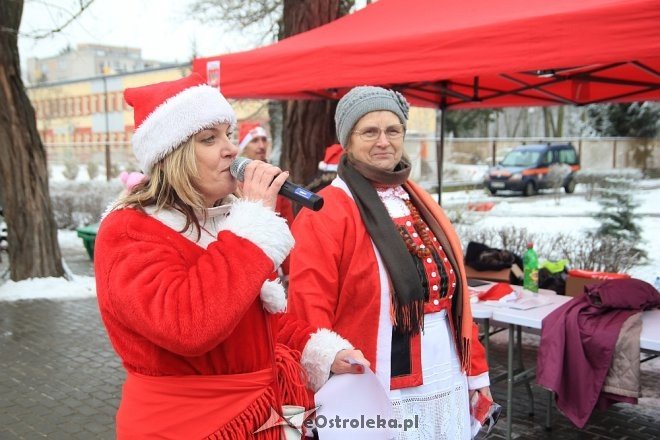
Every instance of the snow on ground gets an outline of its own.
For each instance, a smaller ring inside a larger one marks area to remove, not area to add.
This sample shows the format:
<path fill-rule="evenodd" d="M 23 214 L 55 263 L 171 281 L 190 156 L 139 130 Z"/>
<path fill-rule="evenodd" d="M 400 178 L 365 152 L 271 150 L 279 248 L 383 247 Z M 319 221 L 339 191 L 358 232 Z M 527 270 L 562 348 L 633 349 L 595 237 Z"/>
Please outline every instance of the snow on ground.
<path fill-rule="evenodd" d="M 527 202 L 506 202 L 496 205 L 489 217 L 483 219 L 478 226 L 487 227 L 504 226 L 512 223 L 519 227 L 524 227 L 530 231 L 544 231 L 548 233 L 556 233 L 569 231 L 583 233 L 597 229 L 599 222 L 592 216 L 599 211 L 600 206 L 596 200 L 587 201 L 583 194 L 561 198 L 558 206 L 552 197 Z M 635 267 L 629 271 L 630 275 L 653 284 L 660 275 L 660 240 L 656 237 L 660 237 L 660 182 L 656 181 L 656 186 L 645 185 L 645 189 L 638 191 L 633 198 L 640 206 L 635 210 L 637 221 L 642 230 L 642 242 L 640 247 L 647 251 L 649 258 L 649 264 Z"/>
<path fill-rule="evenodd" d="M 525 228 L 531 232 L 545 231 L 550 234 L 571 231 L 579 235 L 596 228 L 598 224 L 592 216 L 600 209 L 596 200 L 587 201 L 579 184 L 575 194 L 562 197 L 557 205 L 553 197 L 545 196 L 527 198 L 511 195 L 500 197 L 493 197 L 485 194 L 484 190 L 463 191 L 443 194 L 443 205 L 448 209 L 464 206 L 469 203 L 495 202 L 493 210 L 474 214 L 479 217 L 473 226 L 479 228 L 490 228 L 511 225 Z M 642 247 L 648 252 L 649 264 L 633 268 L 629 273 L 634 277 L 642 279 L 652 284 L 660 274 L 660 207 L 660 180 L 648 180 L 643 182 L 642 187 L 635 196 L 640 205 L 637 211 L 639 223 L 643 230 L 643 240 Z M 93 296 L 96 290 L 93 277 L 74 276 L 72 281 L 51 278 L 26 280 L 17 283 L 9 281 L 0 286 L 0 300 L 11 300 L 41 298 L 77 298 Z M 59 231 L 58 238 L 62 249 L 82 250 L 82 241 L 74 231 Z"/>
<path fill-rule="evenodd" d="M 94 277 L 74 276 L 71 281 L 61 278 L 35 278 L 18 282 L 8 281 L 0 287 L 0 300 L 7 301 L 33 299 L 76 299 L 96 296 L 96 289 Z"/>

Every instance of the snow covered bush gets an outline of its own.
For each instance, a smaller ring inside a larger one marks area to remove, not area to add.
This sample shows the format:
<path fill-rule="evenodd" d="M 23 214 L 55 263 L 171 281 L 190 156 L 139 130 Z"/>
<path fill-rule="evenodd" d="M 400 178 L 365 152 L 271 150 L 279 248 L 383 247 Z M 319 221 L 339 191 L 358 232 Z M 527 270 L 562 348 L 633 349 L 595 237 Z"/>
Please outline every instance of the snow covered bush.
<path fill-rule="evenodd" d="M 87 165 L 87 169 L 88 175 L 90 180 L 94 180 L 99 174 L 99 165 L 94 162 L 89 162 Z"/>
<path fill-rule="evenodd" d="M 74 229 L 78 227 L 98 222 L 101 216 L 109 204 L 119 195 L 123 188 L 119 180 L 110 182 L 93 181 L 77 182 L 51 182 L 50 187 L 51 199 L 56 222 L 59 229 Z"/>
<path fill-rule="evenodd" d="M 587 188 L 586 199 L 591 200 L 598 190 L 607 186 L 607 179 L 616 178 L 636 180 L 640 180 L 642 177 L 642 173 L 639 169 L 625 168 L 621 168 L 619 169 L 597 170 L 579 170 L 575 175 L 576 183 L 584 184 Z"/>
<path fill-rule="evenodd" d="M 78 175 L 79 171 L 79 167 L 77 162 L 70 160 L 65 163 L 65 168 L 62 174 L 65 178 L 72 181 L 75 180 Z"/>
<path fill-rule="evenodd" d="M 511 226 L 503 228 L 476 228 L 472 225 L 456 225 L 457 231 L 461 239 L 464 249 L 470 241 L 482 243 L 490 247 L 510 251 L 522 256 L 526 248 L 526 244 L 530 241 L 534 243 L 534 247 L 540 258 L 555 261 L 563 258 L 570 260 L 569 269 L 580 269 L 611 272 L 626 272 L 634 266 L 639 265 L 643 254 L 636 248 L 637 242 L 622 241 L 610 236 L 598 236 L 594 234 L 562 233 L 554 234 L 529 232 L 526 228 L 519 228 Z"/>

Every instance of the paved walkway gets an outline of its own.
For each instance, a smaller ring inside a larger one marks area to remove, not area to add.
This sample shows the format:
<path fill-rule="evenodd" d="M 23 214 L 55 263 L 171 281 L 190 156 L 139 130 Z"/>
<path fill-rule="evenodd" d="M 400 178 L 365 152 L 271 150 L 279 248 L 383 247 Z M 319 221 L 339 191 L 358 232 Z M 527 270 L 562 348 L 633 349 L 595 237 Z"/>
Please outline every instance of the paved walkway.
<path fill-rule="evenodd" d="M 100 319 L 95 298 L 80 300 L 29 300 L 13 302 L 0 302 L 0 440 L 47 438 L 67 440 L 114 439 L 114 416 L 119 401 L 124 372 L 111 347 Z M 660 438 L 660 358 L 643 364 L 643 398 L 637 406 L 620 404 L 605 412 L 596 412 L 584 430 L 578 430 L 561 414 L 554 412 L 554 429 L 546 432 L 542 426 L 547 402 L 546 395 L 540 388 L 534 387 L 536 405 L 534 418 L 528 417 L 529 403 L 523 388 L 516 388 L 517 401 L 513 409 L 515 439 L 631 439 L 648 440 Z M 493 373 L 503 372 L 506 355 L 506 335 L 501 333 L 493 337 L 491 347 Z M 525 339 L 525 359 L 530 365 L 534 363 L 536 336 L 527 335 Z M 75 274 L 90 273 L 91 267 L 88 260 L 74 258 L 76 264 L 69 264 Z M 502 404 L 506 400 L 506 385 L 502 382 L 492 387 L 496 400 Z M 504 439 L 505 422 L 502 418 L 489 438 Z"/>

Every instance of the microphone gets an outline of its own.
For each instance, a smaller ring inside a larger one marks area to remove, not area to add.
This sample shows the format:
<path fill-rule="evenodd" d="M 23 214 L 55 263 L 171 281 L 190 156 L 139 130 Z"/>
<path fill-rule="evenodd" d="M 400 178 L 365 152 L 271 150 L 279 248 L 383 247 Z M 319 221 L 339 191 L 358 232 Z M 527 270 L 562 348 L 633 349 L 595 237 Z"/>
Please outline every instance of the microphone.
<path fill-rule="evenodd" d="M 299 203 L 305 207 L 317 211 L 321 209 L 324 203 L 324 201 L 322 197 L 296 184 L 286 181 L 279 190 L 279 194 L 291 200 Z M 237 157 L 230 165 L 230 174 L 239 181 L 243 183 L 244 179 L 245 168 L 253 160 L 243 157 Z"/>

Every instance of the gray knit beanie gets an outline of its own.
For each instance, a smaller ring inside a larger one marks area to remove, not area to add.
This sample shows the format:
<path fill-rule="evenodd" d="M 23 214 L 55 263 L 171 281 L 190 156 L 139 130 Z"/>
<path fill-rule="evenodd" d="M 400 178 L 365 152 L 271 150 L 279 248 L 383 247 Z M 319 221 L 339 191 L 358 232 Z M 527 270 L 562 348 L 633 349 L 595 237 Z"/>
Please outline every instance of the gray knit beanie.
<path fill-rule="evenodd" d="M 342 97 L 337 106 L 335 117 L 336 131 L 340 144 L 346 149 L 351 132 L 356 124 L 365 114 L 376 111 L 390 111 L 396 114 L 403 125 L 407 124 L 409 105 L 405 98 L 399 92 L 379 87 L 369 86 L 360 86 L 352 89 Z"/>

